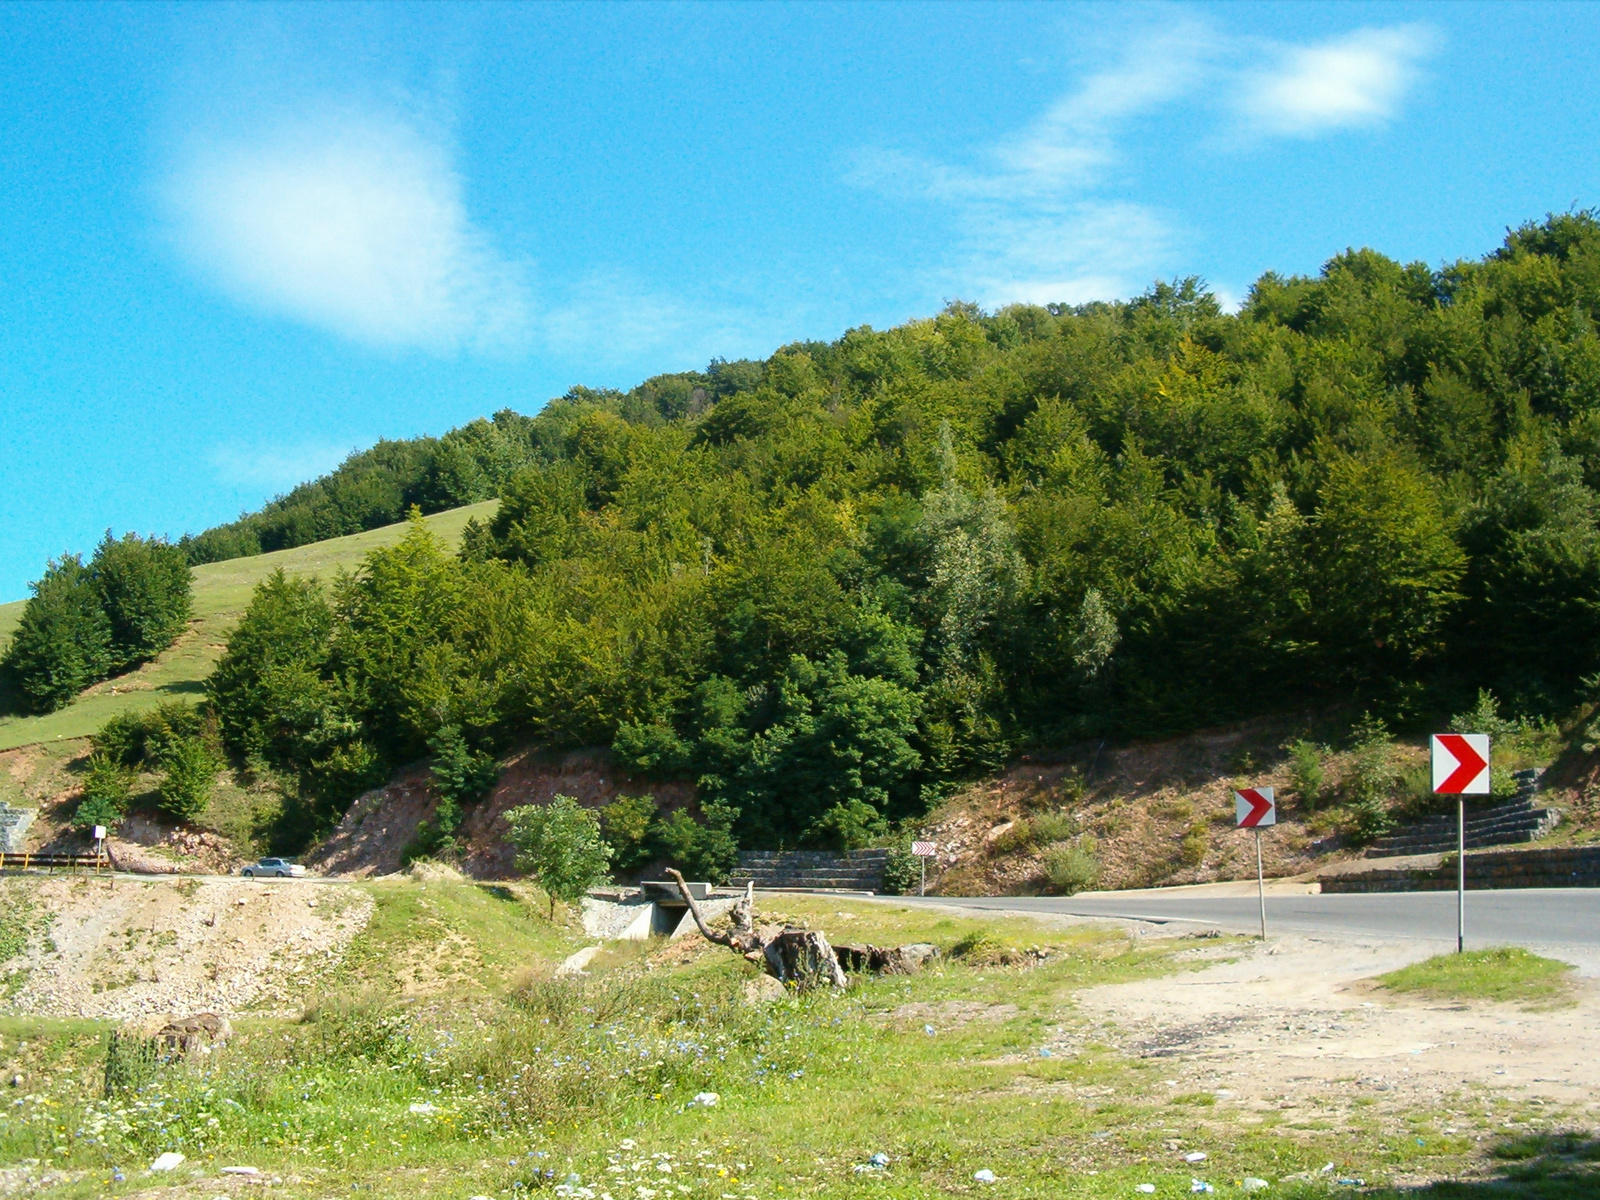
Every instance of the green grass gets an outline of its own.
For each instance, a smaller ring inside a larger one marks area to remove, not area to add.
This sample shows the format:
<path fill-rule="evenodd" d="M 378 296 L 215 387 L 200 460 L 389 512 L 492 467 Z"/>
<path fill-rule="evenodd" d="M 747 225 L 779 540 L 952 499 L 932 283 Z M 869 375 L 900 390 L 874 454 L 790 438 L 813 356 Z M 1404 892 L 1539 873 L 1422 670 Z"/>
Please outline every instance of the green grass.
<path fill-rule="evenodd" d="M 141 1090 L 103 1095 L 104 1029 L 87 1022 L 0 1021 L 0 1059 L 25 1076 L 0 1124 L 0 1166 L 35 1158 L 59 1179 L 29 1193 L 61 1198 L 143 1194 L 158 1181 L 202 1197 L 216 1192 L 220 1165 L 247 1162 L 280 1181 L 273 1196 L 569 1196 L 626 1200 L 782 1200 L 803 1196 L 882 1200 L 973 1196 L 1123 1200 L 1150 1182 L 1158 1199 L 1188 1196 L 1195 1176 L 1232 1195 L 1247 1174 L 1271 1180 L 1273 1197 L 1326 1196 L 1325 1162 L 1374 1184 L 1492 1169 L 1497 1181 L 1437 1195 L 1564 1198 L 1589 1171 L 1587 1141 L 1531 1136 L 1557 1113 L 1487 1097 L 1475 1103 L 1491 1136 L 1481 1145 L 1459 1113 L 1339 1114 L 1337 1097 L 1315 1098 L 1315 1133 L 1295 1133 L 1228 1098 L 1168 1089 L 1169 1062 L 1126 1056 L 1096 1041 L 1095 1026 L 1075 1013 L 1075 994 L 1085 986 L 1161 978 L 1182 943 L 1137 941 L 1108 929 L 1047 929 L 1027 920 L 968 918 L 834 897 L 775 897 L 762 914 L 825 928 L 834 941 L 912 942 L 1047 951 L 1032 968 L 948 956 L 918 976 L 859 979 L 850 990 L 749 1005 L 740 992 L 755 968 L 715 946 L 644 944 L 586 980 L 550 979 L 551 967 L 584 940 L 570 920 L 544 921 L 539 896 L 467 883 L 388 880 L 364 884 L 377 909 L 346 960 L 309 996 L 305 1020 L 238 1018 L 236 1039 L 209 1058 L 158 1066 Z M 161 1181 L 142 1173 L 156 1154 L 172 1148 L 190 1161 Z M 421 957 L 452 967 L 418 988 L 407 975 Z M 1521 1129 L 1499 1160 L 1482 1156 L 1512 1124 Z M 857 1171 L 877 1152 L 890 1156 L 887 1170 Z M 986 1168 L 1001 1181 L 985 1189 L 972 1178 Z M 1210 1157 L 1193 1167 L 1181 1155 L 1198 1148 Z M 701 1091 L 718 1093 L 713 1107 L 690 1102 Z"/>
<path fill-rule="evenodd" d="M 43 716 L 0 716 L 0 750 L 36 743 L 87 737 L 117 713 L 143 710 L 167 700 L 198 697 L 203 691 L 203 682 L 222 653 L 225 641 L 248 605 L 254 586 L 279 567 L 292 576 L 318 575 L 326 579 L 339 570 L 354 570 L 369 551 L 398 542 L 407 526 L 403 523 L 288 550 L 193 568 L 194 613 L 187 631 L 157 659 L 126 675 L 98 684 L 61 710 Z M 426 517 L 427 526 L 448 544 L 455 545 L 469 517 L 491 517 L 498 503 L 492 500 Z M 0 646 L 5 646 L 21 617 L 24 600 L 0 606 Z"/>
<path fill-rule="evenodd" d="M 1570 1002 L 1572 965 L 1539 956 L 1520 948 L 1506 947 L 1480 951 L 1441 955 L 1378 977 L 1377 982 L 1388 990 L 1442 999 L 1518 1003 L 1539 1008 Z"/>

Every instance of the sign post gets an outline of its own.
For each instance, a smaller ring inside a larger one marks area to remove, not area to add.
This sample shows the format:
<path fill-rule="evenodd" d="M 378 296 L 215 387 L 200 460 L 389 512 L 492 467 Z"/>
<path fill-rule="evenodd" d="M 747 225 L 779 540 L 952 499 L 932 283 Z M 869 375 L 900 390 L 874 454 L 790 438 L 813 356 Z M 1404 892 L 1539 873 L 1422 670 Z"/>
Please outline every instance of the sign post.
<path fill-rule="evenodd" d="M 1491 793 L 1490 739 L 1488 734 L 1453 734 L 1432 735 L 1430 742 L 1433 791 L 1436 795 L 1457 795 L 1458 903 L 1458 953 L 1464 952 L 1465 903 L 1465 834 L 1464 795 L 1486 795 Z"/>
<path fill-rule="evenodd" d="M 928 858 L 936 856 L 936 843 L 929 841 L 912 841 L 912 854 L 919 858 L 921 877 L 919 895 L 925 896 L 926 876 L 926 862 Z"/>
<path fill-rule="evenodd" d="M 104 842 L 107 835 L 107 828 L 102 825 L 94 825 L 92 832 L 92 838 L 95 845 L 96 867 L 97 873 L 100 868 L 104 858 Z"/>
<path fill-rule="evenodd" d="M 1274 791 L 1272 787 L 1242 789 L 1234 792 L 1236 804 L 1236 827 L 1250 829 L 1254 833 L 1257 864 L 1261 940 L 1266 941 L 1266 912 L 1264 894 L 1264 879 L 1261 843 L 1261 828 L 1276 824 L 1276 812 Z"/>

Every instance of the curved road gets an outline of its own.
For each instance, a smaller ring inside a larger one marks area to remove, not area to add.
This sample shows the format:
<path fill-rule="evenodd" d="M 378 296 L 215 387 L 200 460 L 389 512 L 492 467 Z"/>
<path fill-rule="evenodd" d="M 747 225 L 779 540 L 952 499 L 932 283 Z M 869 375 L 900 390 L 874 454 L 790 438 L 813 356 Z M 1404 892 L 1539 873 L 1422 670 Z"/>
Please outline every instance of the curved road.
<path fill-rule="evenodd" d="M 1368 894 L 1271 894 L 1267 896 L 1268 932 L 1436 940 L 1454 945 L 1456 934 L 1456 892 L 1429 892 Z M 1137 920 L 1159 924 L 1192 924 L 1254 934 L 1260 925 L 1257 897 L 1149 892 L 1096 893 L 1070 897 L 896 897 L 896 903 Z M 1466 941 L 1469 948 L 1511 944 L 1600 948 L 1600 888 L 1469 891 L 1466 898 Z"/>

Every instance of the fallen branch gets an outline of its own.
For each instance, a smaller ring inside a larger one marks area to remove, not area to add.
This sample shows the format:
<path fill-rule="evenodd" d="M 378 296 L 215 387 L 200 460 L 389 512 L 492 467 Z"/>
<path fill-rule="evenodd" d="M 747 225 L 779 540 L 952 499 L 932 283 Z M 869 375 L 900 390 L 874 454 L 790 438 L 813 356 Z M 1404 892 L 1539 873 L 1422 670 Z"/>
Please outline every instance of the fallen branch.
<path fill-rule="evenodd" d="M 772 926 L 756 928 L 753 918 L 753 886 L 747 888 L 746 896 L 733 911 L 733 932 L 726 933 L 712 929 L 708 924 L 686 881 L 678 870 L 669 869 L 667 873 L 675 882 L 701 934 L 709 941 L 728 947 L 751 961 L 760 963 L 768 974 L 801 990 L 822 984 L 839 988 L 846 987 L 848 981 L 834 951 L 821 931 Z"/>

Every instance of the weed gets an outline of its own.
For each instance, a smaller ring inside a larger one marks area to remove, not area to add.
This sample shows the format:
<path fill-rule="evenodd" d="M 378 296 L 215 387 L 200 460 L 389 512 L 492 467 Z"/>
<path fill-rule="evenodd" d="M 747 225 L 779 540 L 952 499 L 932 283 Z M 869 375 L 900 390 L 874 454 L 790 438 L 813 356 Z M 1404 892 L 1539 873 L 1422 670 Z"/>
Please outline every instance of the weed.
<path fill-rule="evenodd" d="M 1295 741 L 1288 746 L 1290 776 L 1292 789 L 1306 811 L 1314 811 L 1325 801 L 1328 782 L 1324 762 L 1326 751 L 1324 747 L 1303 738 Z"/>
<path fill-rule="evenodd" d="M 1099 861 L 1092 848 L 1082 844 L 1065 844 L 1054 847 L 1045 855 L 1044 874 L 1050 889 L 1058 894 L 1071 895 L 1094 886 L 1098 881 L 1101 869 Z"/>

